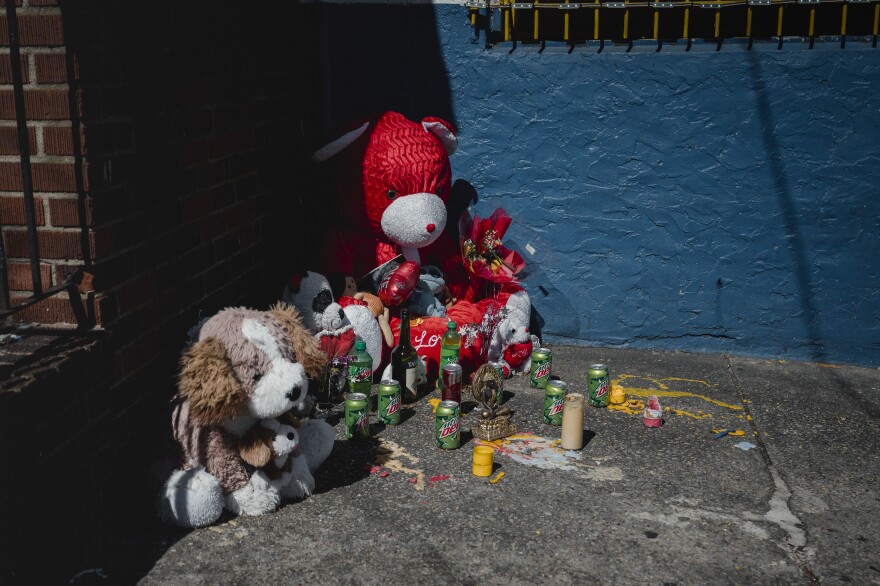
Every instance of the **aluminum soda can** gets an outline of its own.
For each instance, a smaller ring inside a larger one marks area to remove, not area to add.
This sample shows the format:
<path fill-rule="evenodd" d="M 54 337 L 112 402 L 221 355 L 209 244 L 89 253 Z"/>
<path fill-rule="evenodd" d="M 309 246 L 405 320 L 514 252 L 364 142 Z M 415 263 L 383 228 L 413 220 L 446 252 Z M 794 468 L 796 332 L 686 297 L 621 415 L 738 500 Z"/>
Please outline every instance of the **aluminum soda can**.
<path fill-rule="evenodd" d="M 442 384 L 441 397 L 442 401 L 453 401 L 459 404 L 461 403 L 462 373 L 462 366 L 456 363 L 449 363 L 443 366 L 442 373 Z"/>
<path fill-rule="evenodd" d="M 391 379 L 386 379 L 381 381 L 377 388 L 377 414 L 380 422 L 391 425 L 396 425 L 400 423 L 401 417 L 400 406 L 401 408 L 401 394 L 399 382 Z"/>
<path fill-rule="evenodd" d="M 610 379 L 608 367 L 603 364 L 594 364 L 589 367 L 588 374 L 588 403 L 594 407 L 607 407 L 609 403 L 610 393 Z"/>
<path fill-rule="evenodd" d="M 567 393 L 567 383 L 560 380 L 548 380 L 545 386 L 545 390 L 544 403 L 542 417 L 544 423 L 556 426 L 561 425 L 562 421 L 564 400 Z"/>
<path fill-rule="evenodd" d="M 435 437 L 438 447 L 444 449 L 457 449 L 460 444 L 460 410 L 459 403 L 452 401 L 441 401 L 437 407 L 435 419 Z"/>
<path fill-rule="evenodd" d="M 552 353 L 550 349 L 544 348 L 540 348 L 532 351 L 531 356 L 530 386 L 537 388 L 544 388 L 551 372 L 552 362 Z"/>
<path fill-rule="evenodd" d="M 369 403 L 366 395 L 362 393 L 349 393 L 346 398 L 345 405 L 345 434 L 347 439 L 369 437 Z"/>
<path fill-rule="evenodd" d="M 489 364 L 495 369 L 499 376 L 500 384 L 497 390 L 496 399 L 496 406 L 503 404 L 503 398 L 504 372 L 503 365 L 494 361 Z"/>

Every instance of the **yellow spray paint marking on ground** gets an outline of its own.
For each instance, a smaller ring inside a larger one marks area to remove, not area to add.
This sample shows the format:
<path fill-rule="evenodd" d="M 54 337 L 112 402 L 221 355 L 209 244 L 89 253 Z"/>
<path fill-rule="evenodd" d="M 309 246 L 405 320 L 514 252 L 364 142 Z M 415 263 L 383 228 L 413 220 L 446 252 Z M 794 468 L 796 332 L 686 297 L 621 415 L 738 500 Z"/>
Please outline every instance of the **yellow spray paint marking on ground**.
<path fill-rule="evenodd" d="M 745 435 L 745 431 L 740 429 L 728 431 L 727 435 L 740 437 Z M 719 428 L 717 429 L 713 429 L 712 432 L 714 434 L 721 433 L 727 430 L 724 428 Z"/>
<path fill-rule="evenodd" d="M 699 420 L 712 417 L 712 415 L 710 414 L 697 413 L 697 414 L 682 410 L 676 409 L 670 407 L 666 407 L 665 410 L 667 412 L 676 415 L 688 417 Z"/>
<path fill-rule="evenodd" d="M 692 379 L 669 377 L 657 379 L 636 375 L 622 374 L 620 377 L 612 381 L 612 385 L 617 384 L 624 388 L 627 395 L 632 395 L 640 397 L 649 397 L 653 395 L 660 397 L 695 397 L 722 407 L 734 410 L 743 410 L 742 405 L 732 405 L 700 394 L 684 391 L 679 391 L 669 390 L 669 385 L 663 381 L 675 381 L 700 384 L 708 387 L 712 387 L 707 381 Z M 636 379 L 648 381 L 654 384 L 658 388 L 645 388 L 624 386 L 621 382 L 629 379 Z"/>

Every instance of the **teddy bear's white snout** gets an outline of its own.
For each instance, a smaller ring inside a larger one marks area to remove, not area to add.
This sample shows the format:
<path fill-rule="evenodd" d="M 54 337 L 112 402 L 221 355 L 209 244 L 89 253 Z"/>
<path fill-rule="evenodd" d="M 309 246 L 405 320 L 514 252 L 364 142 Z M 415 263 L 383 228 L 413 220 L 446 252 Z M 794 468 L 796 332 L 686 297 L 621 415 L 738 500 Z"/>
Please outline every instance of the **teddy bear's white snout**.
<path fill-rule="evenodd" d="M 434 242 L 444 230 L 447 220 L 446 206 L 441 198 L 431 193 L 415 193 L 409 195 L 398 197 L 385 209 L 381 219 L 381 227 L 386 236 L 394 242 L 404 247 L 421 248 Z"/>
<path fill-rule="evenodd" d="M 339 304 L 334 302 L 327 306 L 320 317 L 322 330 L 333 332 L 343 327 L 346 323 L 346 318 L 342 308 Z"/>

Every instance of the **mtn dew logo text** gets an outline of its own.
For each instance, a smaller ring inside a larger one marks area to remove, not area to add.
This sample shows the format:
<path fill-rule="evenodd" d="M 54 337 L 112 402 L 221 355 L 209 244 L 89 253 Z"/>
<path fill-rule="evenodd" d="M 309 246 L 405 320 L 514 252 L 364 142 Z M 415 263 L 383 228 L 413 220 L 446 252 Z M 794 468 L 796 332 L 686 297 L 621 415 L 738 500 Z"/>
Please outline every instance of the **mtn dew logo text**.
<path fill-rule="evenodd" d="M 369 380 L 371 376 L 371 368 L 368 366 L 357 366 L 353 365 L 349 367 L 349 380 L 355 383 L 359 382 L 363 382 Z"/>
<path fill-rule="evenodd" d="M 600 364 L 593 364 L 588 371 L 588 402 L 591 406 L 598 407 L 607 407 L 609 402 L 610 380 L 610 376 L 607 366 Z"/>
<path fill-rule="evenodd" d="M 435 437 L 439 448 L 446 449 L 453 449 L 458 448 L 460 443 L 459 404 L 454 401 L 441 401 L 437 408 L 435 422 Z"/>
<path fill-rule="evenodd" d="M 533 350 L 531 357 L 530 386 L 537 388 L 544 388 L 551 372 L 552 362 L 552 353 L 549 349 L 543 348 Z"/>

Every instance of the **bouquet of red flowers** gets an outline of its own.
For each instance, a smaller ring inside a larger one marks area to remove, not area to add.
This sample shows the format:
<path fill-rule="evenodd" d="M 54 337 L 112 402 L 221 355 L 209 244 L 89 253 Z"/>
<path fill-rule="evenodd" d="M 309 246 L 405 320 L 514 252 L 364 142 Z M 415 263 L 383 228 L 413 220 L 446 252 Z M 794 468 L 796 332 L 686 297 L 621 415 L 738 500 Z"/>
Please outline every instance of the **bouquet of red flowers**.
<path fill-rule="evenodd" d="M 525 262 L 517 252 L 510 250 L 503 245 L 502 239 L 512 220 L 502 208 L 497 208 L 490 217 L 484 219 L 477 216 L 467 222 L 461 233 L 461 250 L 465 267 L 471 274 L 492 282 L 501 283 L 515 281 L 515 275 L 525 267 Z"/>

